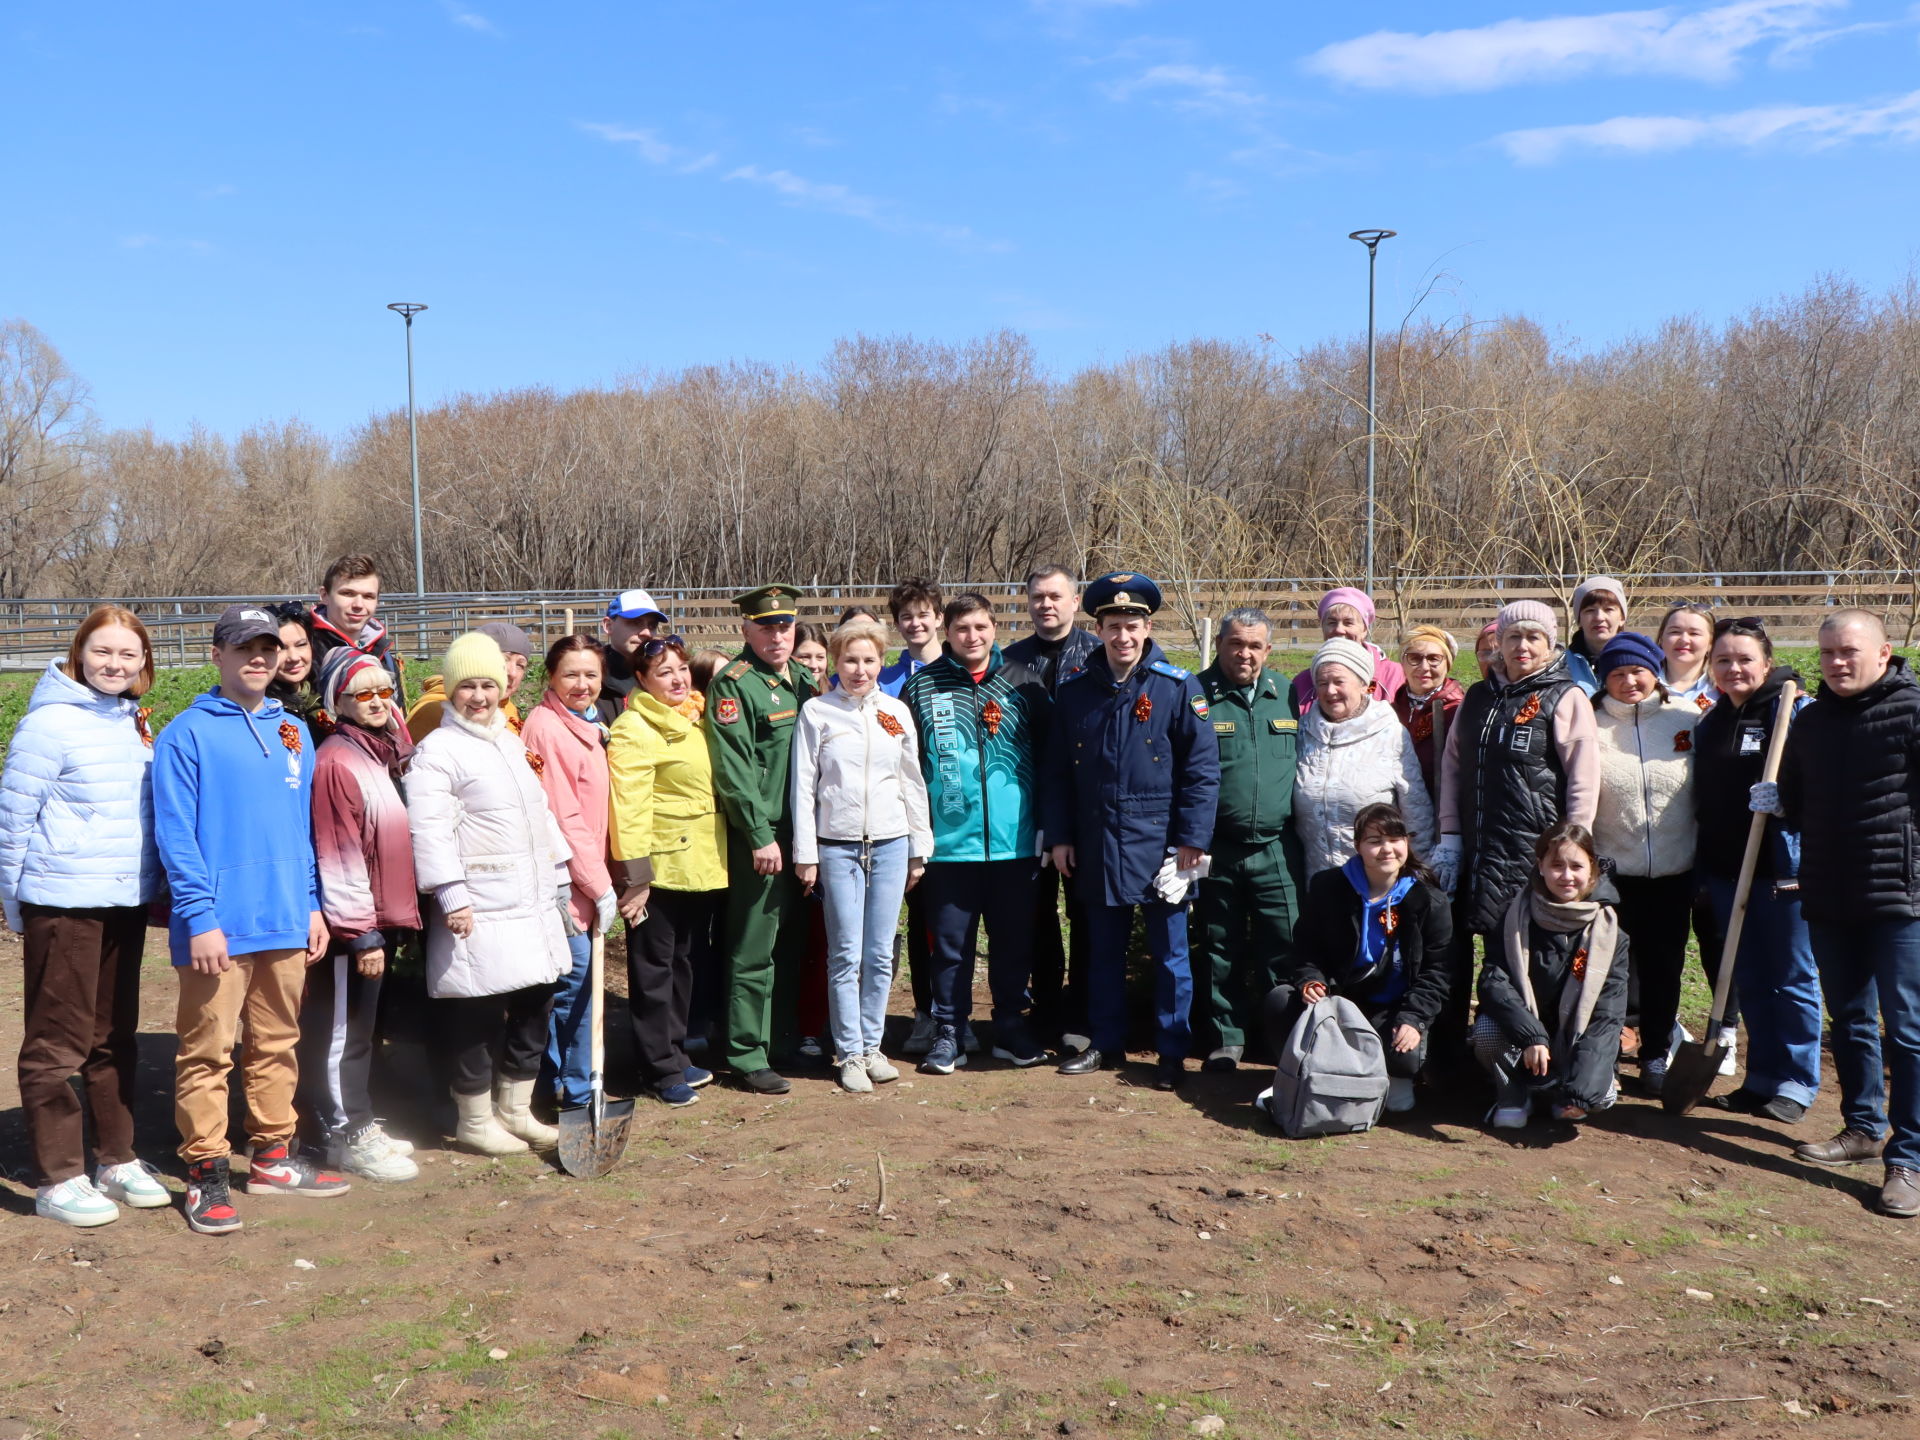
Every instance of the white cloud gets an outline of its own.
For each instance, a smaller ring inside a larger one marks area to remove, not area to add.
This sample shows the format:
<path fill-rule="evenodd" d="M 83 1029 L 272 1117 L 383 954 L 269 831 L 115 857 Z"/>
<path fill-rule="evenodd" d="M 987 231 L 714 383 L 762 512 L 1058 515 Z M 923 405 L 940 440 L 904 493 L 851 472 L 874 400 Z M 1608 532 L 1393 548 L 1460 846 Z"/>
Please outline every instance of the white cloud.
<path fill-rule="evenodd" d="M 1384 30 L 1324 47 L 1305 60 L 1307 70 L 1358 88 L 1437 93 L 1489 90 L 1517 84 L 1557 81 L 1591 73 L 1665 75 L 1719 82 L 1734 76 L 1746 51 L 1771 44 L 1776 56 L 1818 42 L 1820 21 L 1849 0 L 1738 0 L 1706 9 L 1682 13 L 1674 7 L 1531 20 L 1511 19 L 1480 27 L 1417 34 Z"/>
<path fill-rule="evenodd" d="M 667 142 L 651 129 L 637 129 L 599 122 L 578 122 L 578 127 L 611 143 L 629 147 L 649 164 L 674 169 L 683 173 L 692 173 L 709 167 L 718 162 L 717 154 L 710 152 L 702 154 Z"/>
<path fill-rule="evenodd" d="M 502 32 L 490 19 L 460 5 L 454 0 L 442 0 L 442 8 L 451 22 L 459 27 L 490 36 L 499 36 Z"/>
<path fill-rule="evenodd" d="M 1516 130 L 1497 137 L 1495 141 L 1519 164 L 1546 164 L 1576 149 L 1646 154 L 1704 146 L 1751 149 L 1774 143 L 1823 149 L 1853 141 L 1878 139 L 1902 143 L 1920 143 L 1920 93 L 1920 89 L 1888 101 L 1812 106 L 1780 105 L 1705 116 L 1622 116 L 1595 123 Z"/>
<path fill-rule="evenodd" d="M 1105 93 L 1113 100 L 1126 100 L 1144 92 L 1156 92 L 1169 95 L 1175 108 L 1208 113 L 1242 113 L 1264 107 L 1267 99 L 1219 66 L 1202 66 L 1190 63 L 1164 63 L 1153 66 L 1132 79 L 1114 82 L 1103 87 Z"/>

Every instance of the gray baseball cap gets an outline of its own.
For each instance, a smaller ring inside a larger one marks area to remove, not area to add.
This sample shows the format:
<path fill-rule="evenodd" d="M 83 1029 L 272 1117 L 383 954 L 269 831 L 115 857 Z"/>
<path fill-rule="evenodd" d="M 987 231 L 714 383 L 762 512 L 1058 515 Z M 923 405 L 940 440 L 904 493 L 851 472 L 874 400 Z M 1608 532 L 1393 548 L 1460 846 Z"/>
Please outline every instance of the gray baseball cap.
<path fill-rule="evenodd" d="M 267 637 L 280 644 L 280 622 L 263 606 L 252 604 L 236 604 L 226 608 L 215 622 L 212 643 L 227 648 L 243 645 L 256 638 Z"/>

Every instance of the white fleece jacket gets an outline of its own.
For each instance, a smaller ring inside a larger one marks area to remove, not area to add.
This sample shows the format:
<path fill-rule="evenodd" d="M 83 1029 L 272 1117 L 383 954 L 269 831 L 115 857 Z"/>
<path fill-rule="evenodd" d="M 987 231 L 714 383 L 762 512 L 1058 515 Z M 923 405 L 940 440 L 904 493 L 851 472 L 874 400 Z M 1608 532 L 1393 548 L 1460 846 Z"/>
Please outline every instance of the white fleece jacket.
<path fill-rule="evenodd" d="M 1619 701 L 1603 692 L 1596 704 L 1600 786 L 1593 831 L 1599 852 L 1614 861 L 1617 875 L 1636 878 L 1682 874 L 1693 866 L 1696 834 L 1692 787 L 1692 730 L 1702 714 L 1691 701 L 1652 697 L 1633 705 Z"/>
<path fill-rule="evenodd" d="M 858 699 L 835 687 L 803 704 L 792 746 L 791 792 L 794 833 L 793 864 L 817 864 L 819 840 L 857 841 L 909 837 L 909 856 L 918 859 L 930 858 L 933 848 L 927 789 L 920 766 L 917 731 L 908 705 L 876 688 Z"/>
<path fill-rule="evenodd" d="M 1435 839 L 1434 811 L 1411 735 L 1388 703 L 1374 698 L 1359 715 L 1340 723 L 1328 720 L 1316 702 L 1300 721 L 1301 743 L 1293 798 L 1293 821 L 1302 842 L 1307 874 L 1341 865 L 1354 854 L 1352 827 L 1357 812 L 1368 804 L 1383 802 L 1397 805 L 1408 823 L 1416 853 L 1427 854 Z"/>

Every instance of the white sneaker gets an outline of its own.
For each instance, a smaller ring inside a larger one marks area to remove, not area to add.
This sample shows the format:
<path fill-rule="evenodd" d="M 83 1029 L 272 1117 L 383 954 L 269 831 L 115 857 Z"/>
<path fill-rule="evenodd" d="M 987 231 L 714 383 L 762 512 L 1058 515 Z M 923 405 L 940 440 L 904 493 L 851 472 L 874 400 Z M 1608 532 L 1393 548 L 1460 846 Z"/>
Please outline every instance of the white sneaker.
<path fill-rule="evenodd" d="M 1415 1104 L 1415 1089 L 1413 1079 L 1404 1077 L 1391 1077 L 1385 1100 L 1385 1110 L 1390 1113 L 1404 1113 L 1413 1109 Z"/>
<path fill-rule="evenodd" d="M 1490 1123 L 1492 1128 L 1504 1130 L 1518 1130 L 1526 1128 L 1530 1117 L 1530 1107 L 1496 1107 L 1492 1112 Z"/>
<path fill-rule="evenodd" d="M 1737 1051 L 1738 1033 L 1736 1027 L 1724 1026 L 1719 1030 L 1719 1040 L 1722 1047 L 1722 1057 L 1717 1073 L 1723 1077 L 1732 1077 L 1737 1073 L 1738 1067 Z"/>
<path fill-rule="evenodd" d="M 35 1214 L 77 1227 L 93 1227 L 107 1224 L 119 1218 L 119 1208 L 113 1201 L 96 1190 L 92 1182 L 84 1174 L 54 1185 L 39 1187 L 36 1192 Z"/>
<path fill-rule="evenodd" d="M 982 1045 L 975 1035 L 970 1021 L 963 1021 L 959 1028 L 961 1042 L 964 1053 L 971 1054 L 979 1053 Z"/>
<path fill-rule="evenodd" d="M 838 1080 L 843 1089 L 851 1093 L 870 1093 L 874 1087 L 864 1057 L 858 1057 L 841 1062 L 838 1069 Z"/>
<path fill-rule="evenodd" d="M 875 1049 L 866 1053 L 862 1058 L 869 1078 L 878 1083 L 886 1083 L 897 1079 L 900 1073 L 879 1050 Z"/>
<path fill-rule="evenodd" d="M 93 1183 L 97 1192 L 108 1199 L 135 1208 L 160 1208 L 171 1204 L 172 1194 L 156 1179 L 157 1169 L 146 1162 L 137 1159 L 117 1165 L 97 1167 Z"/>
<path fill-rule="evenodd" d="M 912 1028 L 909 1036 L 903 1046 L 903 1053 L 910 1055 L 924 1055 L 930 1050 L 936 1035 L 936 1026 L 929 1012 L 916 1010 Z"/>
<path fill-rule="evenodd" d="M 385 1132 L 382 1122 L 377 1119 L 371 1121 L 369 1127 L 379 1133 L 385 1140 L 388 1146 L 397 1154 L 404 1156 L 412 1156 L 415 1150 L 413 1143 Z"/>
<path fill-rule="evenodd" d="M 403 1182 L 418 1178 L 419 1166 L 411 1157 L 397 1152 L 378 1124 L 369 1124 L 342 1143 L 337 1167 L 350 1173 L 376 1182 L 387 1183 Z"/>

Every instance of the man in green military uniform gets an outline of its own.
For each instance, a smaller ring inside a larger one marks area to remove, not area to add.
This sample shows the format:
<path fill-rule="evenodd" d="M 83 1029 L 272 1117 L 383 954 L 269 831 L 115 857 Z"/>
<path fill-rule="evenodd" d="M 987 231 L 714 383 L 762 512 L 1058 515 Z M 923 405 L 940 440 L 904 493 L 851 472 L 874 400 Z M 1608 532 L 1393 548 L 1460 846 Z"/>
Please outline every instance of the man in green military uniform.
<path fill-rule="evenodd" d="M 744 651 L 715 677 L 708 691 L 705 719 L 717 797 L 728 822 L 728 892 L 725 930 L 728 959 L 725 1059 L 745 1086 L 762 1094 L 784 1094 L 791 1086 L 769 1063 L 775 1013 L 792 1022 L 795 984 L 807 933 L 801 908 L 802 893 L 791 869 L 790 753 L 799 707 L 816 692 L 805 669 L 789 662 L 794 646 L 797 587 L 771 584 L 734 598 L 743 616 Z"/>
<path fill-rule="evenodd" d="M 1213 838 L 1211 874 L 1199 883 L 1195 917 L 1200 934 L 1195 960 L 1196 1036 L 1214 1045 L 1203 1067 L 1210 1071 L 1233 1071 L 1243 1056 L 1247 1033 L 1268 990 L 1289 970 L 1302 855 L 1292 820 L 1292 795 L 1297 761 L 1298 725 L 1287 677 L 1266 667 L 1272 628 L 1267 614 L 1255 607 L 1231 610 L 1220 622 L 1214 663 L 1199 675 L 1219 749 L 1221 784 Z"/>

